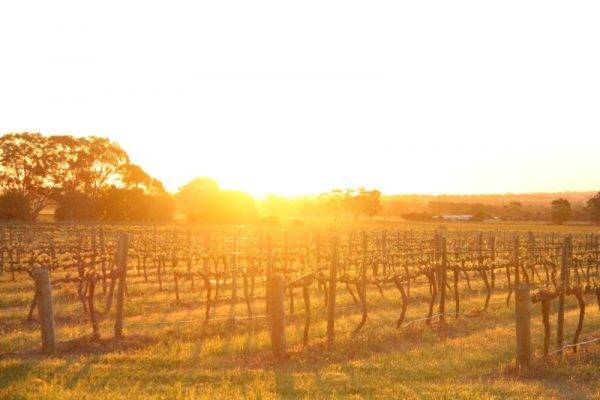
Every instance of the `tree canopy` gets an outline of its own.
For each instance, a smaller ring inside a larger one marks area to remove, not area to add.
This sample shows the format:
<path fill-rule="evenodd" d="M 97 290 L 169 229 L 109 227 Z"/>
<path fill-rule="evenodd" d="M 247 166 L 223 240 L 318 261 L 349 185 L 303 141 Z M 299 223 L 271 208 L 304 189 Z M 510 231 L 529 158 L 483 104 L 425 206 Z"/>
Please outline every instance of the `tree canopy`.
<path fill-rule="evenodd" d="M 598 192 L 598 193 L 587 201 L 587 207 L 590 217 L 590 219 L 591 223 L 596 224 L 600 224 L 600 192 Z"/>
<path fill-rule="evenodd" d="M 55 217 L 60 220 L 94 219 L 117 220 L 170 220 L 174 212 L 174 204 L 160 182 L 150 176 L 140 167 L 131 163 L 128 154 L 116 143 L 104 138 L 94 136 L 76 137 L 66 135 L 54 136 L 45 136 L 38 133 L 23 132 L 6 134 L 0 137 L 0 187 L 2 194 L 0 201 L 0 217 L 7 219 L 35 220 L 41 211 L 52 202 L 56 204 Z"/>
<path fill-rule="evenodd" d="M 215 223 L 219 222 L 236 223 L 247 223 L 255 221 L 257 217 L 257 211 L 254 200 L 250 195 L 239 191 L 227 190 L 221 190 L 216 181 L 206 177 L 198 177 L 181 187 L 176 195 L 177 203 L 179 208 L 190 222 L 204 222 Z"/>
<path fill-rule="evenodd" d="M 379 212 L 382 208 L 381 201 L 381 193 L 377 190 L 367 190 L 361 186 L 360 188 L 334 189 L 320 195 L 318 199 L 326 213 L 333 215 L 336 220 L 341 212 L 353 215 L 356 221 L 361 215 L 371 218 Z"/>
<path fill-rule="evenodd" d="M 572 212 L 570 202 L 563 198 L 562 198 L 552 201 L 551 206 L 551 219 L 553 223 L 558 224 L 562 224 L 568 221 L 571 217 Z"/>

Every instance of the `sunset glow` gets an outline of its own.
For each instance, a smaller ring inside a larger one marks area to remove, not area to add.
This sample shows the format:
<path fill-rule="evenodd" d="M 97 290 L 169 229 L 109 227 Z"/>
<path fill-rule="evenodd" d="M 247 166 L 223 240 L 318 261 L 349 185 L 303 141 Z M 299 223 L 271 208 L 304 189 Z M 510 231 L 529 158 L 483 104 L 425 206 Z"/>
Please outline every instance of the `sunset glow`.
<path fill-rule="evenodd" d="M 0 399 L 172 400 L 237 399 L 600 399 L 600 1 L 535 0 L 376 0 L 263 0 L 171 1 L 125 0 L 19 0 L 0 3 Z"/>
<path fill-rule="evenodd" d="M 64 2 L 64 7 L 39 2 L 33 14 L 25 3 L 9 3 L 0 7 L 0 30 L 5 54 L 12 54 L 12 61 L 0 65 L 0 106 L 2 131 L 39 131 L 45 134 L 104 135 L 120 143 L 133 159 L 174 192 L 194 176 L 211 176 L 227 188 L 241 189 L 258 196 L 272 192 L 289 195 L 318 193 L 336 187 L 374 186 L 386 193 L 441 193 L 524 192 L 595 189 L 600 186 L 600 178 L 596 172 L 600 125 L 596 110 L 600 109 L 600 54 L 593 50 L 600 33 L 597 4 L 583 12 L 583 5 L 566 8 L 557 2 L 505 2 L 495 5 L 472 1 L 453 3 L 439 1 L 434 4 L 383 2 L 376 7 L 358 2 L 314 2 L 310 8 L 276 2 L 191 4 L 167 8 L 148 3 L 103 2 L 93 9 L 83 8 L 79 2 Z M 23 29 L 17 17 L 26 15 L 31 28 Z"/>

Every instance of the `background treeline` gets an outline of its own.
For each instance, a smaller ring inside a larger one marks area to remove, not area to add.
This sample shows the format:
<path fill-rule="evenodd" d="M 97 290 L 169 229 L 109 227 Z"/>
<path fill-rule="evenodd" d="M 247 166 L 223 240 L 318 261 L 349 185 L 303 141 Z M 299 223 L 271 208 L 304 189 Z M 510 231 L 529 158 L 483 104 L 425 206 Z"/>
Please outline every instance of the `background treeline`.
<path fill-rule="evenodd" d="M 460 200 L 456 201 L 450 196 L 402 196 L 383 197 L 381 216 L 389 218 L 399 217 L 409 220 L 431 220 L 443 215 L 472 215 L 474 221 L 481 221 L 489 219 L 508 221 L 551 221 L 557 223 L 569 221 L 600 223 L 600 193 L 588 192 L 590 193 L 569 193 L 539 194 L 528 197 L 528 195 L 507 195 L 504 200 L 499 197 L 486 196 L 487 203 L 480 202 L 484 196 L 473 195 L 470 200 L 465 196 L 457 196 Z"/>
<path fill-rule="evenodd" d="M 361 187 L 359 188 L 335 189 L 317 196 L 310 196 L 290 198 L 274 195 L 268 195 L 258 204 L 261 215 L 272 216 L 287 216 L 301 219 L 312 218 L 331 218 L 335 220 L 356 220 L 360 218 L 371 219 L 380 212 L 382 205 L 382 196 L 378 190 L 368 190 Z"/>
<path fill-rule="evenodd" d="M 421 196 L 417 195 L 395 196 L 383 196 L 377 191 L 366 191 L 359 189 L 343 191 L 336 190 L 314 197 L 299 197 L 291 199 L 277 196 L 269 196 L 258 204 L 262 215 L 284 216 L 301 219 L 310 218 L 327 218 L 349 220 L 354 220 L 359 217 L 386 219 L 390 220 L 399 219 L 411 221 L 436 221 L 447 215 L 469 215 L 472 221 L 498 220 L 503 221 L 538 221 L 560 224 L 570 221 L 600 223 L 600 193 L 591 194 L 583 201 L 573 201 L 568 197 L 544 196 L 544 202 L 522 202 L 513 200 L 505 203 L 492 202 L 491 204 L 478 202 L 480 196 L 473 196 L 471 203 L 461 195 L 461 201 L 448 200 L 446 196 Z M 349 197 L 347 193 L 356 193 Z"/>
<path fill-rule="evenodd" d="M 435 220 L 444 215 L 470 215 L 475 222 L 489 219 L 513 221 L 551 221 L 558 224 L 570 221 L 589 221 L 600 224 L 600 193 L 546 193 L 515 195 L 406 195 L 384 196 L 378 191 L 361 188 L 335 189 L 317 196 L 304 196 L 292 198 L 270 195 L 258 201 L 242 191 L 221 189 L 215 180 L 204 177 L 194 179 L 179 189 L 175 195 L 166 192 L 162 183 L 131 162 L 127 153 L 116 143 L 101 137 L 48 136 L 28 132 L 6 134 L 0 138 L 0 220 L 36 220 L 41 213 L 51 211 L 56 221 L 72 221 L 170 222 L 179 215 L 192 223 L 263 223 L 276 224 L 282 219 L 303 220 L 308 219 L 353 220 L 374 218 L 414 220 Z"/>
<path fill-rule="evenodd" d="M 56 220 L 147 221 L 169 221 L 175 211 L 175 201 L 164 189 L 162 183 L 148 175 L 141 167 L 131 163 L 127 154 L 119 145 L 105 138 L 98 137 L 46 136 L 36 133 L 16 133 L 0 136 L 0 185 L 2 192 L 0 199 L 0 218 L 15 220 L 35 220 L 41 212 L 50 206 L 54 206 Z"/>
<path fill-rule="evenodd" d="M 343 215 L 357 219 L 362 216 L 372 218 L 381 208 L 379 192 L 362 188 L 331 191 L 320 196 L 303 200 L 300 212 L 296 213 L 289 205 L 296 202 L 270 195 L 263 201 L 257 203 L 254 198 L 244 192 L 232 190 L 222 190 L 214 180 L 205 177 L 195 178 L 173 195 L 165 191 L 162 183 L 131 162 L 127 153 L 117 143 L 101 137 L 46 136 L 39 133 L 8 133 L 0 138 L 0 220 L 36 220 L 42 212 L 46 215 L 50 211 L 56 221 L 70 221 L 171 222 L 178 212 L 191 223 L 278 223 L 280 217 L 332 217 L 336 219 Z"/>
<path fill-rule="evenodd" d="M 193 180 L 181 188 L 175 196 L 179 211 L 191 222 L 198 222 L 253 223 L 278 224 L 283 219 L 303 220 L 309 218 L 331 218 L 335 220 L 343 218 L 356 220 L 360 218 L 373 218 L 381 208 L 381 193 L 376 190 L 367 190 L 363 188 L 341 190 L 335 189 L 317 196 L 296 198 L 290 199 L 282 196 L 270 195 L 256 202 L 250 195 L 243 192 L 232 190 L 222 190 L 214 180 L 206 177 L 201 177 Z"/>

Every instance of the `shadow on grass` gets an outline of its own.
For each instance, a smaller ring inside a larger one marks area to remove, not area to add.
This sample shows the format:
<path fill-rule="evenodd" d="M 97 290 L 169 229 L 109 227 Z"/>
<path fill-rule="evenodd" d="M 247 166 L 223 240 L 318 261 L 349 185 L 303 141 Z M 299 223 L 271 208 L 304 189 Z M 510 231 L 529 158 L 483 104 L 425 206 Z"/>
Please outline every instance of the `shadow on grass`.
<path fill-rule="evenodd" d="M 156 344 L 160 338 L 138 335 L 130 335 L 119 339 L 113 338 L 94 340 L 90 337 L 84 337 L 58 343 L 55 351 L 49 355 L 42 354 L 39 349 L 19 352 L 10 352 L 0 354 L 0 360 L 13 359 L 24 360 L 25 362 L 19 365 L 26 365 L 29 360 L 38 360 L 42 358 L 62 358 L 70 356 L 77 356 L 100 355 L 110 353 L 128 351 L 140 349 Z"/>
<path fill-rule="evenodd" d="M 86 378 L 89 374 L 91 367 L 98 361 L 99 357 L 97 354 L 93 356 L 88 358 L 85 362 L 81 368 L 74 373 L 69 376 L 65 386 L 69 389 L 73 389 L 77 384 L 80 380 Z"/>
<path fill-rule="evenodd" d="M 294 378 L 292 374 L 281 371 L 275 371 L 275 378 L 276 392 L 280 398 L 297 398 L 298 394 L 295 389 L 295 383 Z"/>
<path fill-rule="evenodd" d="M 16 364 L 11 365 L 1 370 L 0 377 L 0 389 L 6 388 L 15 383 L 27 379 L 31 370 L 36 366 L 39 361 L 34 359 L 28 359 L 23 362 Z"/>
<path fill-rule="evenodd" d="M 243 366 L 249 368 L 293 370 L 304 370 L 319 366 L 357 359 L 364 359 L 379 353 L 384 353 L 400 349 L 407 350 L 418 347 L 432 340 L 441 341 L 450 338 L 465 336 L 495 325 L 494 318 L 481 318 L 481 314 L 457 319 L 449 318 L 447 324 L 432 323 L 429 327 L 422 322 L 400 330 L 386 329 L 382 332 L 380 326 L 364 329 L 355 336 L 351 336 L 348 332 L 337 332 L 337 340 L 333 351 L 329 351 L 323 338 L 315 338 L 313 331 L 308 346 L 297 344 L 290 346 L 286 360 L 277 360 L 268 349 L 259 349 L 256 343 L 257 327 L 264 325 L 240 322 L 236 325 L 246 325 L 245 351 L 237 352 L 231 351 L 231 328 L 230 321 L 226 321 L 222 324 L 214 324 L 208 327 L 203 325 L 196 335 L 185 334 L 176 330 L 167 332 L 163 335 L 127 335 L 121 339 L 101 339 L 95 342 L 90 336 L 59 343 L 55 352 L 51 357 L 62 357 L 74 355 L 90 355 L 141 349 L 163 342 L 176 341 L 192 343 L 193 348 L 190 360 L 196 360 L 200 358 L 203 343 L 210 331 L 211 335 L 223 336 L 223 341 L 215 357 L 219 357 L 212 366 L 218 369 L 227 369 L 233 366 Z M 26 359 L 43 357 L 37 349 L 28 351 L 0 354 L 0 360 L 10 358 Z M 292 318 L 290 323 L 298 323 L 297 318 Z"/>
<path fill-rule="evenodd" d="M 589 380 L 593 380 L 597 379 L 597 374 L 600 370 L 600 345 L 594 344 L 587 347 L 582 347 L 576 352 L 566 350 L 564 356 L 552 354 L 546 357 L 533 357 L 531 364 L 528 368 L 522 370 L 517 367 L 515 362 L 505 364 L 500 367 L 503 374 L 508 377 L 518 377 L 524 379 L 552 379 L 562 377 L 566 375 L 571 379 Z"/>
<path fill-rule="evenodd" d="M 328 350 L 326 340 L 322 338 L 312 338 L 308 346 L 299 344 L 289 347 L 287 355 L 280 359 L 275 358 L 268 349 L 260 350 L 245 354 L 231 354 L 225 358 L 221 357 L 212 364 L 210 368 L 227 370 L 235 366 L 253 369 L 271 370 L 276 374 L 283 374 L 279 377 L 281 384 L 285 383 L 284 377 L 286 373 L 309 372 L 317 372 L 323 368 L 333 364 L 343 364 L 354 361 L 366 360 L 374 356 L 398 351 L 408 352 L 429 344 L 443 345 L 445 341 L 470 335 L 496 326 L 496 322 L 492 319 L 480 318 L 461 318 L 457 320 L 453 319 L 444 324 L 434 323 L 428 326 L 424 324 L 398 330 L 389 329 L 382 333 L 379 327 L 363 331 L 355 336 L 345 333 L 339 333 L 333 350 Z"/>

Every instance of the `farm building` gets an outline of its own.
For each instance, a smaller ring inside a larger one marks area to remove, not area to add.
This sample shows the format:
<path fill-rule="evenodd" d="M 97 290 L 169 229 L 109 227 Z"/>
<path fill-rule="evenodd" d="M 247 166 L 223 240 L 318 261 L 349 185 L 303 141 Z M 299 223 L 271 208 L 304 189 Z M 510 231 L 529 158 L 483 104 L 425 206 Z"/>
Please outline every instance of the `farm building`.
<path fill-rule="evenodd" d="M 473 215 L 466 214 L 464 215 L 443 215 L 440 217 L 444 220 L 449 221 L 469 221 L 473 220 Z"/>

